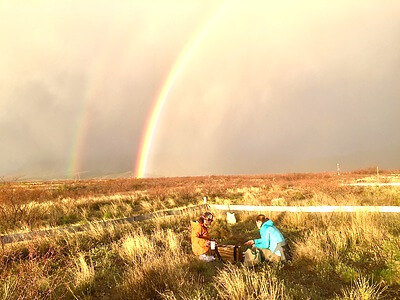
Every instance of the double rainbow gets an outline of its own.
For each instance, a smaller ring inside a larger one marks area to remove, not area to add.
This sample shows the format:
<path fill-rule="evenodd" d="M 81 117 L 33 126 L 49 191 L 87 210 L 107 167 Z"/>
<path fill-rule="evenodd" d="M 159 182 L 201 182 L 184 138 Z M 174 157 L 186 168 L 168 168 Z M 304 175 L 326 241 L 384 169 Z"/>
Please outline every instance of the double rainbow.
<path fill-rule="evenodd" d="M 212 29 L 216 26 L 216 24 L 221 18 L 227 6 L 227 0 L 225 0 L 194 36 L 185 46 L 175 61 L 164 82 L 157 98 L 155 99 L 154 104 L 150 111 L 150 115 L 146 123 L 144 132 L 142 136 L 138 153 L 133 169 L 135 178 L 144 178 L 149 157 L 151 147 L 162 110 L 167 100 L 171 90 L 174 84 L 184 70 L 187 63 Z M 82 102 L 81 114 L 78 117 L 75 136 L 70 157 L 68 161 L 67 174 L 68 178 L 76 178 L 81 172 L 81 162 L 89 125 L 90 111 L 98 93 L 97 87 L 101 86 L 101 82 L 104 78 L 106 72 L 105 65 L 101 60 L 106 59 L 106 55 L 100 55 L 94 65 L 97 69 L 93 71 L 92 76 Z"/>

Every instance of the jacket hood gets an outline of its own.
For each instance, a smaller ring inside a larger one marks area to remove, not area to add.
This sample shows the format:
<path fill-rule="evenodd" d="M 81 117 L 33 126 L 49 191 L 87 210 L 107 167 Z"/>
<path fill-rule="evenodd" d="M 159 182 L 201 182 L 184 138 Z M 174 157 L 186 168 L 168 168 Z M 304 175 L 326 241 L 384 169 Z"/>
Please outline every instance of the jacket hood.
<path fill-rule="evenodd" d="M 274 225 L 273 221 L 272 220 L 268 220 L 268 221 L 263 223 L 262 226 L 263 227 L 269 227 Z"/>

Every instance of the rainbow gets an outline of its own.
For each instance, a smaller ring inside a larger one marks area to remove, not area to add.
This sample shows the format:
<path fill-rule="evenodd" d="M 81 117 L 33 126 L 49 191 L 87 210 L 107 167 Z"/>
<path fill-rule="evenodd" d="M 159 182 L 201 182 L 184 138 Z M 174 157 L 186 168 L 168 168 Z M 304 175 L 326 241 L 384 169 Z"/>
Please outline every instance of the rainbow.
<path fill-rule="evenodd" d="M 82 171 L 82 158 L 88 133 L 92 108 L 95 102 L 101 94 L 101 88 L 106 86 L 107 74 L 110 73 L 110 68 L 116 68 L 115 64 L 112 63 L 113 55 L 111 55 L 112 47 L 105 47 L 95 55 L 91 64 L 91 67 L 89 71 L 88 81 L 85 92 L 82 99 L 80 113 L 77 117 L 77 119 L 70 156 L 68 160 L 67 173 L 67 178 L 79 178 Z M 112 41 L 108 41 L 107 45 L 113 45 Z"/>
<path fill-rule="evenodd" d="M 139 178 L 144 178 L 148 161 L 149 154 L 156 130 L 159 119 L 163 108 L 167 100 L 171 90 L 174 84 L 184 70 L 186 64 L 211 30 L 216 26 L 216 24 L 221 18 L 227 7 L 227 1 L 224 1 L 217 10 L 201 28 L 201 30 L 194 35 L 194 38 L 190 39 L 177 58 L 166 78 L 150 112 L 150 115 L 146 124 L 144 133 L 142 137 L 138 154 L 134 168 L 134 177 Z"/>
<path fill-rule="evenodd" d="M 80 112 L 77 119 L 74 141 L 72 147 L 71 153 L 68 164 L 67 173 L 67 177 L 72 178 L 79 178 L 81 170 L 81 163 L 82 159 L 83 151 L 87 137 L 89 127 L 90 113 L 92 105 L 97 96 L 98 92 L 98 88 L 97 87 L 101 86 L 101 81 L 103 77 L 104 73 L 99 70 L 96 71 L 98 72 L 94 72 L 95 76 L 91 77 L 91 79 L 85 94 L 82 101 Z"/>

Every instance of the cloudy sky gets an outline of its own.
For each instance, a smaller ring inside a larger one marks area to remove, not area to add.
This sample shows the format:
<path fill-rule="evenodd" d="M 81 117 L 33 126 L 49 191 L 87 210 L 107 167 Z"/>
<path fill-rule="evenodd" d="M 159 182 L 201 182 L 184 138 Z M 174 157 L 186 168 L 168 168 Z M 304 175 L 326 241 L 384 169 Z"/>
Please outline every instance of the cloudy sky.
<path fill-rule="evenodd" d="M 234 1 L 185 1 L 181 0 L 127 1 L 0 0 L 0 177 L 25 179 L 124 176 L 133 175 L 142 153 L 142 141 L 155 105 L 168 79 L 173 76 L 151 139 L 144 176 L 167 176 L 335 171 L 337 162 L 343 171 L 375 166 L 383 169 L 400 169 L 400 2 L 396 0 L 374 1 Z"/>

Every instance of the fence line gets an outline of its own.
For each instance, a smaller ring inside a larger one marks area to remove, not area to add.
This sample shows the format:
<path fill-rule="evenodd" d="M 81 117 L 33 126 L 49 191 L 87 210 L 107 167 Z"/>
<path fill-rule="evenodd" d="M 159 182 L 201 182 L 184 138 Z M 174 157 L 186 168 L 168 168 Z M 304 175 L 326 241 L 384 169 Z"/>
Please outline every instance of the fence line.
<path fill-rule="evenodd" d="M 29 232 L 12 234 L 6 235 L 0 235 L 0 243 L 5 244 L 30 240 L 35 238 L 51 236 L 55 234 L 66 233 L 75 233 L 89 230 L 92 226 L 99 226 L 106 227 L 111 225 L 133 223 L 133 222 L 142 221 L 155 218 L 176 215 L 181 215 L 190 212 L 202 212 L 210 207 L 206 203 L 201 205 L 190 206 L 186 207 L 168 210 L 158 211 L 151 213 L 144 214 L 135 216 L 111 220 L 101 221 L 92 222 L 84 225 L 73 225 L 65 227 L 34 231 Z"/>
<path fill-rule="evenodd" d="M 357 212 L 400 213 L 400 206 L 264 206 L 217 204 L 204 204 L 168 210 L 159 211 L 130 217 L 111 220 L 93 222 L 83 225 L 73 225 L 61 228 L 57 228 L 5 235 L 0 235 L 0 243 L 4 245 L 9 243 L 25 241 L 41 237 L 46 237 L 61 233 L 75 233 L 89 230 L 92 226 L 101 226 L 105 227 L 117 224 L 124 224 L 156 218 L 177 215 L 181 215 L 190 212 L 195 212 L 202 213 L 206 210 L 237 211 L 271 212 L 320 213 L 345 212 Z"/>
<path fill-rule="evenodd" d="M 341 184 L 344 186 L 371 186 L 375 187 L 390 186 L 400 186 L 400 182 L 392 182 L 386 183 L 368 182 L 361 182 L 357 183 Z"/>
<path fill-rule="evenodd" d="M 400 206 L 262 206 L 240 205 L 226 205 L 210 204 L 209 207 L 215 210 L 230 211 L 249 211 L 260 212 L 264 211 L 281 212 L 311 212 L 320 213 L 343 212 L 370 212 L 393 213 L 400 213 Z"/>

